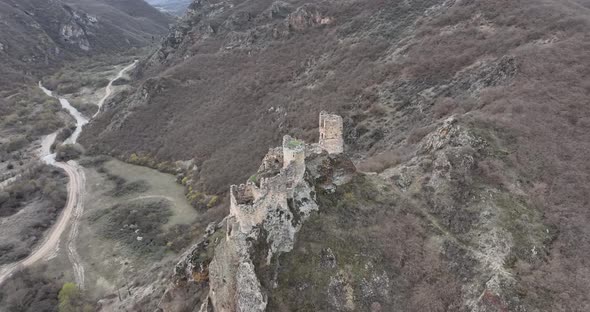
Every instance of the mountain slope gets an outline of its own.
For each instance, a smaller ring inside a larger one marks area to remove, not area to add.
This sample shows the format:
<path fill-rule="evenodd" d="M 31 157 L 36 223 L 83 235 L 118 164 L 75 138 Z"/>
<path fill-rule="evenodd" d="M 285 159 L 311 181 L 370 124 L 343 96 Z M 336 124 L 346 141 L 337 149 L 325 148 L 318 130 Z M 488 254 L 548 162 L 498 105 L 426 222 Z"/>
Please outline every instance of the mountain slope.
<path fill-rule="evenodd" d="M 192 1 L 188 0 L 148 0 L 147 2 L 161 11 L 180 16 L 182 16 Z"/>
<path fill-rule="evenodd" d="M 590 252 L 588 219 L 590 127 L 590 80 L 590 3 L 586 0 L 556 1 L 377 1 L 194 1 L 187 16 L 177 25 L 150 58 L 143 61 L 137 74 L 136 91 L 117 98 L 102 118 L 92 123 L 84 133 L 83 143 L 97 151 L 127 157 L 132 153 L 146 154 L 158 161 L 196 159 L 199 170 L 195 178 L 205 190 L 224 193 L 230 184 L 243 181 L 256 172 L 260 158 L 287 133 L 311 141 L 317 139 L 317 114 L 324 109 L 341 114 L 345 120 L 346 150 L 361 170 L 380 173 L 378 183 L 346 185 L 321 199 L 318 215 L 303 226 L 295 252 L 285 254 L 276 268 L 257 262 L 257 273 L 275 311 L 288 311 L 317 299 L 324 311 L 384 310 L 395 305 L 409 311 L 587 311 L 590 298 L 584 286 L 590 278 L 584 264 Z M 325 259 L 328 247 L 342 266 L 314 276 L 319 259 Z M 187 278 L 196 301 L 203 301 L 203 279 Z M 388 288 L 387 297 L 377 290 Z"/>
<path fill-rule="evenodd" d="M 441 114 L 448 114 L 455 108 L 471 109 L 469 100 L 476 97 L 483 88 L 509 84 L 517 72 L 516 67 L 528 62 L 534 53 L 563 48 L 570 50 L 567 39 L 586 34 L 578 33 L 582 26 L 568 27 L 567 33 L 560 30 L 570 23 L 586 24 L 585 11 L 551 2 L 537 8 L 527 3 L 500 9 L 498 3 L 464 5 L 447 1 L 391 2 L 374 1 L 320 2 L 310 4 L 303 1 L 279 2 L 258 1 L 195 1 L 183 21 L 177 25 L 157 52 L 143 64 L 141 75 L 146 81 L 136 94 L 125 101 L 134 113 L 118 113 L 108 130 L 102 133 L 88 131 L 88 138 L 100 138 L 108 150 L 121 153 L 144 152 L 161 160 L 198 158 L 207 187 L 219 191 L 229 183 L 247 177 L 253 163 L 286 132 L 311 139 L 316 114 L 322 109 L 343 112 L 357 128 L 351 135 L 356 148 L 382 150 L 403 139 L 402 132 L 429 124 Z M 537 25 L 539 19 L 551 18 L 548 26 Z M 410 117 L 401 119 L 397 111 L 408 112 Z M 104 124 L 97 124 L 96 130 L 105 129 Z M 521 74 L 517 81 L 528 79 Z M 102 122 L 112 120 L 109 114 Z M 518 19 L 521 14 L 531 18 Z M 140 139 L 134 131 L 141 131 Z"/>
<path fill-rule="evenodd" d="M 100 53 L 125 51 L 133 47 L 140 47 L 150 44 L 156 36 L 165 33 L 172 19 L 154 9 L 142 0 L 108 1 L 69 1 L 27 0 L 23 1 L 3 0 L 0 3 L 0 17 L 4 26 L 0 32 L 0 60 L 3 65 L 1 70 L 2 83 L 5 85 L 22 82 L 24 78 L 35 74 L 57 65 L 74 56 L 89 55 Z"/>

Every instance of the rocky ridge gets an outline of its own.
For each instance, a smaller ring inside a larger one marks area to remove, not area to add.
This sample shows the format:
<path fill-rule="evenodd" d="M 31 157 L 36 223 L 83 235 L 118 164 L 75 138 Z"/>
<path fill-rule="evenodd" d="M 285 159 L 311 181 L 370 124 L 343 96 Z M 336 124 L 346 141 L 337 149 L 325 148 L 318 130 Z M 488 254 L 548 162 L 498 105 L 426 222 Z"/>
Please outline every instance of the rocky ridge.
<path fill-rule="evenodd" d="M 328 135 L 319 143 L 309 144 L 286 135 L 283 139 L 282 147 L 270 149 L 256 174 L 251 177 L 246 184 L 232 185 L 230 189 L 230 214 L 219 224 L 210 226 L 204 240 L 195 246 L 175 268 L 175 284 L 168 292 L 167 301 L 171 302 L 175 287 L 186 287 L 186 283 L 208 282 L 209 291 L 201 304 L 201 311 L 265 311 L 268 302 L 267 293 L 263 288 L 257 274 L 260 266 L 255 255 L 264 255 L 263 265 L 268 265 L 283 253 L 288 253 L 293 249 L 296 235 L 312 212 L 318 210 L 316 199 L 316 181 L 322 180 L 321 187 L 330 190 L 349 181 L 355 167 L 350 163 L 339 172 L 331 172 L 325 164 L 339 158 L 346 163 L 342 155 L 343 146 L 326 143 L 332 140 L 342 143 L 342 117 L 321 112 L 320 123 L 327 119 L 333 122 L 321 125 L 320 130 Z M 209 243 L 215 245 L 212 258 L 198 256 L 211 247 Z M 225 228 L 222 235 L 215 235 L 221 228 Z M 177 309 L 168 307 L 171 311 Z M 326 172 L 333 174 L 326 176 Z"/>
<path fill-rule="evenodd" d="M 523 265 L 533 268 L 546 260 L 549 244 L 556 234 L 543 223 L 541 214 L 526 197 L 518 180 L 510 175 L 496 176 L 493 171 L 510 172 L 503 162 L 504 152 L 495 135 L 480 130 L 465 117 L 452 116 L 442 121 L 418 142 L 418 147 L 410 156 L 380 173 L 360 173 L 342 151 L 343 120 L 339 116 L 321 113 L 319 143 L 309 144 L 285 135 L 282 147 L 270 148 L 258 170 L 245 184 L 230 186 L 230 214 L 220 222 L 209 225 L 203 238 L 182 256 L 170 278 L 159 279 L 154 285 L 166 291 L 155 305 L 164 311 L 280 311 L 294 309 L 305 311 L 388 311 L 396 306 L 405 311 L 475 311 L 530 310 L 538 307 L 538 302 L 521 294 L 525 286 L 517 274 Z M 140 292 L 145 300 L 156 293 L 148 286 Z"/>
<path fill-rule="evenodd" d="M 173 281 L 160 303 L 164 311 L 190 311 L 192 306 L 199 306 L 199 311 L 274 311 L 283 307 L 339 311 L 385 311 L 397 303 L 412 311 L 439 305 L 459 311 L 494 311 L 499 308 L 529 309 L 531 303 L 517 296 L 522 285 L 514 275 L 513 264 L 519 261 L 533 264 L 541 262 L 547 254 L 546 246 L 554 234 L 541 222 L 541 216 L 524 198 L 517 182 L 507 177 L 495 184 L 486 179 L 494 179 L 480 171 L 502 155 L 495 139 L 455 116 L 447 118 L 422 139 L 411 157 L 379 174 L 358 172 L 342 151 L 342 145 L 326 143 L 342 141 L 342 118 L 322 113 L 320 119 L 320 143 L 310 145 L 285 135 L 282 147 L 270 149 L 258 170 L 246 183 L 230 187 L 230 214 L 222 222 L 211 224 L 203 240 L 194 246 L 175 267 Z M 428 275 L 439 276 L 456 292 L 440 302 L 419 304 L 402 294 L 409 288 L 426 287 L 418 282 L 403 281 L 404 271 L 414 266 L 424 267 Z M 391 233 L 391 246 L 384 237 L 374 238 L 374 231 L 386 231 L 390 227 L 408 227 L 405 223 L 415 224 L 414 234 L 425 240 L 419 250 L 412 250 Z M 387 252 L 416 252 L 419 259 L 414 265 L 388 264 L 397 260 Z M 338 244 L 338 233 L 348 229 L 350 237 L 345 246 Z M 373 242 L 376 246 L 367 247 L 363 241 Z M 459 285 L 470 285 L 462 290 L 455 288 Z M 357 208 L 374 212 L 355 212 Z M 403 219 L 414 215 L 412 222 Z"/>

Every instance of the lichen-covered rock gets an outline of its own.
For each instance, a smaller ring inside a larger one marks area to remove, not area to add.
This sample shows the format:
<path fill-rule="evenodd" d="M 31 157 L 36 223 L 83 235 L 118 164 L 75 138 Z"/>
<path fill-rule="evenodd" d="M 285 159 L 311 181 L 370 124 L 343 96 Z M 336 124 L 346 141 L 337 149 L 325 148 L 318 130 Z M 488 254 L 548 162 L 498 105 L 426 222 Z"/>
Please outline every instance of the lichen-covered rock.
<path fill-rule="evenodd" d="M 330 17 L 323 15 L 320 11 L 318 7 L 313 4 L 307 4 L 303 6 L 296 9 L 293 13 L 289 14 L 286 22 L 288 26 L 292 29 L 299 31 L 318 25 L 324 25 L 329 24 L 333 21 Z"/>
<path fill-rule="evenodd" d="M 260 312 L 265 311 L 267 303 L 267 299 L 261 288 L 260 282 L 257 277 L 252 262 L 246 262 L 240 262 L 237 273 L 237 284 L 239 288 L 237 292 L 237 306 L 235 311 L 242 312 Z"/>
<path fill-rule="evenodd" d="M 354 296 L 354 291 L 353 287 L 348 280 L 346 273 L 340 272 L 335 276 L 331 277 L 328 289 L 329 301 L 332 307 L 337 311 L 355 311 Z"/>

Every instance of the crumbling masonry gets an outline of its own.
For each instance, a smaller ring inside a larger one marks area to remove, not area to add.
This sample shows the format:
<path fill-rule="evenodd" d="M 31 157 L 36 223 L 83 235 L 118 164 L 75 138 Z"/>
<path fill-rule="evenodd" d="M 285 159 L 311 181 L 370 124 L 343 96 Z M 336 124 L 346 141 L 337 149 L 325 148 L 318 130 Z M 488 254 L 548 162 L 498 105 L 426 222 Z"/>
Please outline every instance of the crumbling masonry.
<path fill-rule="evenodd" d="M 230 217 L 234 217 L 237 224 L 228 224 L 228 235 L 233 234 L 234 226 L 239 225 L 240 230 L 244 233 L 248 233 L 254 226 L 262 223 L 268 212 L 254 203 L 272 192 L 274 196 L 279 195 L 285 202 L 293 199 L 294 187 L 303 180 L 303 176 L 305 172 L 305 160 L 306 148 L 308 153 L 325 151 L 331 154 L 342 153 L 344 148 L 343 135 L 343 122 L 340 116 L 321 111 L 319 119 L 320 123 L 319 130 L 320 136 L 319 143 L 306 146 L 305 142 L 295 139 L 287 135 L 283 137 L 282 148 L 271 148 L 263 160 L 257 175 L 253 176 L 246 184 L 230 186 Z M 277 174 L 271 177 L 263 177 L 264 173 Z"/>
<path fill-rule="evenodd" d="M 343 152 L 343 125 L 341 116 L 320 112 L 319 143 L 309 144 L 286 135 L 283 139 L 282 146 L 278 148 L 271 148 L 263 160 L 257 174 L 252 176 L 246 184 L 230 186 L 230 215 L 226 218 L 227 228 L 225 244 L 218 246 L 213 260 L 210 265 L 210 287 L 209 298 L 214 311 L 264 311 L 267 303 L 259 281 L 253 269 L 254 266 L 250 257 L 247 238 L 258 238 L 261 231 L 266 231 L 269 248 L 267 262 L 270 262 L 273 255 L 292 250 L 295 237 L 301 226 L 301 222 L 307 218 L 311 212 L 318 209 L 313 188 L 304 178 L 306 171 L 305 156 L 324 153 L 338 154 Z M 248 287 L 238 287 L 238 285 L 248 285 Z"/>
<path fill-rule="evenodd" d="M 341 116 L 330 114 L 324 111 L 321 111 L 319 119 L 319 130 L 320 134 L 319 145 L 325 150 L 332 154 L 342 153 L 344 148 L 343 133 L 343 121 Z"/>

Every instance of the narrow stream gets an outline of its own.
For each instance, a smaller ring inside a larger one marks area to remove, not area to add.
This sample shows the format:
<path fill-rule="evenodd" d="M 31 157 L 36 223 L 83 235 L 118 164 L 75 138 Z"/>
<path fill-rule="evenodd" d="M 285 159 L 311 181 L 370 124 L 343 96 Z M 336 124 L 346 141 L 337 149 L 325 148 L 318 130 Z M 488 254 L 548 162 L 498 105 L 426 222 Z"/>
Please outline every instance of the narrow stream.
<path fill-rule="evenodd" d="M 75 144 L 81 133 L 84 125 L 88 124 L 89 120 L 74 107 L 69 102 L 67 99 L 54 95 L 52 91 L 44 87 L 40 80 L 38 86 L 46 95 L 58 99 L 61 105 L 76 121 L 76 129 L 64 142 L 64 144 Z M 42 140 L 42 146 L 39 155 L 43 162 L 50 164 L 54 164 L 56 155 L 51 153 L 51 146 L 54 142 L 59 130 L 46 136 Z M 138 62 L 136 59 L 133 63 L 119 71 L 115 78 L 111 79 L 105 90 L 105 95 L 97 104 L 98 108 L 97 112 L 91 117 L 94 118 L 98 115 L 106 99 L 111 95 L 113 82 L 122 77 L 124 73 L 134 67 Z"/>
<path fill-rule="evenodd" d="M 62 108 L 66 109 L 69 113 L 76 121 L 76 129 L 69 138 L 64 141 L 65 144 L 75 144 L 82 130 L 82 127 L 90 121 L 82 115 L 78 110 L 71 105 L 67 99 L 58 97 L 53 95 L 53 92 L 47 89 L 39 81 L 39 86 L 42 91 L 49 96 L 57 98 L 61 104 Z"/>

